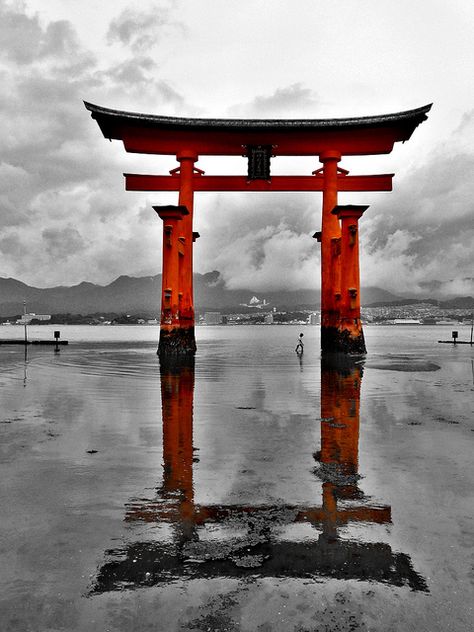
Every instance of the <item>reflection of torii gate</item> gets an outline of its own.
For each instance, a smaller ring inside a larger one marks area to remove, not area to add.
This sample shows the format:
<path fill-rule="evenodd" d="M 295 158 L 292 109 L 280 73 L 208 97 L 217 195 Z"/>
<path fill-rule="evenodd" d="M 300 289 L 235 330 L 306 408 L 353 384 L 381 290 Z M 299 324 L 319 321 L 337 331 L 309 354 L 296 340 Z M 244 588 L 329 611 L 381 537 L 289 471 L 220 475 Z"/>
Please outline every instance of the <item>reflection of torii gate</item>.
<path fill-rule="evenodd" d="M 309 577 L 326 576 L 343 579 L 356 579 L 384 582 L 397 586 L 408 585 L 414 590 L 427 591 L 426 582 L 413 568 L 408 554 L 394 552 L 387 543 L 360 542 L 339 537 L 338 530 L 349 523 L 386 524 L 391 522 L 391 508 L 370 503 L 358 486 L 359 401 L 362 370 L 358 365 L 334 366 L 323 359 L 321 383 L 321 450 L 314 455 L 318 465 L 316 473 L 322 482 L 322 506 L 281 505 L 202 505 L 195 502 L 193 484 L 193 409 L 194 367 L 161 367 L 164 477 L 155 500 L 134 502 L 127 507 L 126 521 L 171 525 L 173 529 L 173 542 L 146 541 L 111 551 L 109 560 L 100 568 L 92 593 L 99 593 L 129 586 L 149 586 L 180 579 L 219 577 Z M 296 523 L 311 524 L 321 532 L 316 540 L 306 541 L 280 539 L 275 533 L 275 528 Z M 230 539 L 215 541 L 200 537 L 201 530 L 209 524 L 219 524 L 230 532 Z M 244 536 L 234 536 L 243 529 L 248 533 Z"/>
<path fill-rule="evenodd" d="M 85 103 L 106 138 L 122 140 L 127 152 L 175 155 L 180 165 L 166 176 L 125 174 L 127 191 L 179 191 L 179 207 L 154 207 L 164 222 L 162 307 L 159 354 L 195 353 L 193 286 L 193 243 L 198 236 L 193 230 L 193 192 L 210 191 L 323 191 L 321 232 L 315 234 L 321 244 L 321 350 L 366 353 L 360 318 L 360 292 L 358 272 L 357 220 L 367 207 L 340 207 L 340 212 L 335 211 L 338 191 L 391 191 L 393 174 L 349 176 L 347 171 L 337 166 L 343 155 L 366 155 L 390 153 L 395 142 L 408 140 L 417 126 L 426 119 L 431 105 L 400 113 L 377 116 L 341 119 L 285 120 L 188 119 L 117 111 Z M 248 158 L 248 176 L 207 176 L 194 165 L 200 155 L 243 155 Z M 317 156 L 324 166 L 307 176 L 272 176 L 270 172 L 271 156 Z"/>

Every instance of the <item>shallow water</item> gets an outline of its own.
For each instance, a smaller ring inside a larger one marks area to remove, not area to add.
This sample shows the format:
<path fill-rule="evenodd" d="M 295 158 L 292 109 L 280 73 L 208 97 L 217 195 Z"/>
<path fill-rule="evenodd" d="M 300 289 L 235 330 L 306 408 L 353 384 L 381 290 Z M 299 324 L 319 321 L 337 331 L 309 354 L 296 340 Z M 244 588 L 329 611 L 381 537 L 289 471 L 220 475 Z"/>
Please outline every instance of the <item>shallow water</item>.
<path fill-rule="evenodd" d="M 368 354 L 365 362 L 344 366 L 320 360 L 318 328 L 300 326 L 198 327 L 198 353 L 193 367 L 160 367 L 156 355 L 157 327 L 61 327 L 61 337 L 71 342 L 58 353 L 48 347 L 29 347 L 27 360 L 21 347 L 0 347 L 0 386 L 2 394 L 0 468 L 2 479 L 0 629 L 41 631 L 222 630 L 268 631 L 397 630 L 472 630 L 474 599 L 474 348 L 436 344 L 450 337 L 451 327 L 366 327 Z M 31 338 L 52 337 L 52 328 L 42 326 L 30 329 Z M 301 358 L 293 352 L 299 332 L 304 330 L 305 352 Z M 21 337 L 14 327 L 1 327 L 0 337 Z"/>

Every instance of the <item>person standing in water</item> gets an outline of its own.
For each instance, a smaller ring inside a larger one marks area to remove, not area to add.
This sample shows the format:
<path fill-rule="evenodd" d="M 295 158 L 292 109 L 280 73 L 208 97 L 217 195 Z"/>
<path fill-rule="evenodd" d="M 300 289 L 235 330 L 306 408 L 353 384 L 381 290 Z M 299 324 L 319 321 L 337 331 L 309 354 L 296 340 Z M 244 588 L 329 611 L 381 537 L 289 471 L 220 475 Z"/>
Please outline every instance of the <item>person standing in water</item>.
<path fill-rule="evenodd" d="M 299 336 L 296 348 L 295 349 L 296 353 L 300 353 L 299 354 L 303 353 L 304 347 L 303 340 L 303 334 L 302 332 Z"/>

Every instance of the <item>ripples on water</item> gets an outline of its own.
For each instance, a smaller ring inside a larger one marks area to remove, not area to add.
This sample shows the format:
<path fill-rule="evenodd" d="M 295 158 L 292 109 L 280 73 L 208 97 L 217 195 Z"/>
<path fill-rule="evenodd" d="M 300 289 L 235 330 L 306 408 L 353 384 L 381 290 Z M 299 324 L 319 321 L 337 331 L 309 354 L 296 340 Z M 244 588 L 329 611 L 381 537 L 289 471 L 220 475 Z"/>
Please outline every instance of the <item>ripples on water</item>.
<path fill-rule="evenodd" d="M 361 625 L 367 616 L 381 629 L 382 619 L 403 622 L 398 629 L 430 629 L 456 608 L 459 625 L 468 620 L 467 599 L 474 518 L 472 506 L 473 383 L 472 348 L 438 348 L 439 328 L 367 328 L 369 355 L 365 361 L 343 365 L 320 361 L 318 328 L 305 327 L 305 354 L 300 358 L 293 353 L 300 327 L 213 327 L 197 329 L 199 349 L 193 366 L 160 367 L 156 354 L 157 328 L 63 328 L 62 336 L 71 342 L 57 354 L 50 348 L 30 348 L 26 363 L 22 349 L 1 348 L 0 363 L 3 411 L 1 460 L 8 510 L 4 516 L 2 585 L 8 626 L 17 618 L 24 629 L 53 629 L 54 612 L 64 610 L 70 615 L 62 629 L 105 629 L 113 621 L 101 605 L 118 591 L 137 596 L 143 605 L 131 621 L 119 607 L 114 628 L 124 630 L 159 617 L 162 630 L 201 629 L 215 617 L 214 629 L 239 629 L 245 617 L 248 581 L 254 586 L 252 611 L 256 621 L 242 629 L 302 630 L 310 624 L 301 613 L 313 612 L 316 586 L 320 599 L 334 599 L 333 580 L 346 597 L 336 597 L 333 614 L 319 612 L 323 625 L 346 620 L 349 612 Z M 223 595 L 235 586 L 230 611 L 217 617 L 210 600 L 210 579 Z M 269 584 L 273 598 L 292 605 L 294 614 L 286 622 L 267 606 Z M 167 591 L 167 608 L 156 606 L 146 591 Z M 396 601 L 411 594 L 425 595 L 411 599 L 411 610 L 401 614 Z M 174 591 L 185 591 L 190 602 L 184 614 Z M 200 595 L 210 610 L 198 611 L 192 605 Z M 438 606 L 447 591 L 452 595 L 449 610 Z M 56 605 L 48 610 L 40 609 L 40 594 Z M 21 614 L 16 613 L 20 597 L 28 604 Z M 15 551 L 15 564 L 7 551 Z"/>

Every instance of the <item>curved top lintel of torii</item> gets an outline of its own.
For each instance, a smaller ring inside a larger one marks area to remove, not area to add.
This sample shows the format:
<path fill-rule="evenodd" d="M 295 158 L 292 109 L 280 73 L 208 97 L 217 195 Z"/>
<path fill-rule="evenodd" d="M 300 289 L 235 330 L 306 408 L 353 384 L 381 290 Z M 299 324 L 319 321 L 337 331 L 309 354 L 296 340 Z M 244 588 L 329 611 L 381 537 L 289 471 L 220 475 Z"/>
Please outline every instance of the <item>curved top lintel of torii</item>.
<path fill-rule="evenodd" d="M 271 145 L 275 155 L 318 155 L 322 152 L 333 149 L 347 155 L 364 155 L 390 152 L 395 142 L 408 140 L 416 127 L 426 119 L 432 104 L 406 111 L 388 114 L 358 117 L 323 119 L 239 119 L 174 117 L 116 110 L 84 102 L 86 108 L 97 122 L 105 138 L 123 140 L 126 151 L 142 153 L 175 154 L 184 147 L 191 149 L 202 155 L 245 155 L 247 145 Z"/>

